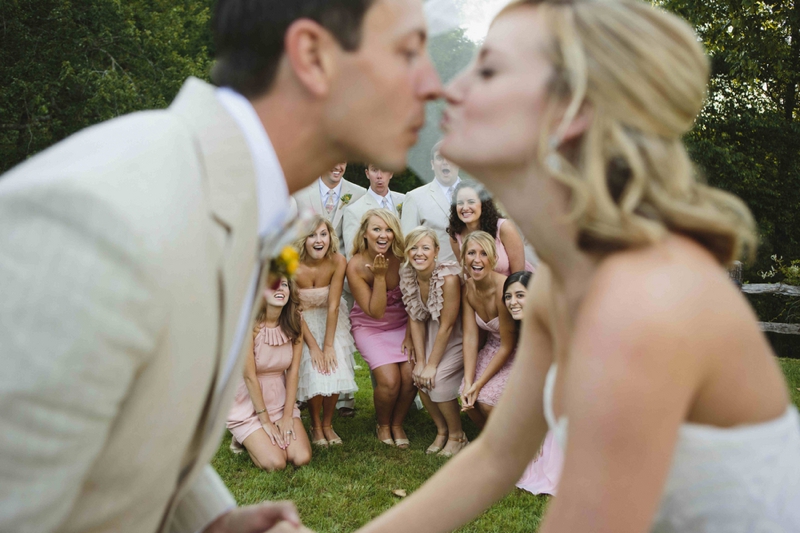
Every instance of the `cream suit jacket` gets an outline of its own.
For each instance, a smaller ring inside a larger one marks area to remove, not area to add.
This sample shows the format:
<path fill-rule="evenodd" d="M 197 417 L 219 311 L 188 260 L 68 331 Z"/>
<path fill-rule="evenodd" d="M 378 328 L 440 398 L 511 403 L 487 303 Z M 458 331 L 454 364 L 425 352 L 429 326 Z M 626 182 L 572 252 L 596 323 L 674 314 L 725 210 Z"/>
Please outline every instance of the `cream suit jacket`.
<path fill-rule="evenodd" d="M 340 243 L 340 252 L 344 254 L 345 250 L 343 239 L 343 213 L 347 206 L 355 202 L 365 195 L 366 189 L 349 181 L 342 179 L 342 185 L 340 199 L 332 220 L 330 218 L 322 202 L 319 191 L 319 180 L 315 180 L 311 185 L 295 193 L 292 197 L 296 200 L 298 211 L 311 210 L 316 214 L 324 216 L 330 220 L 333 226 Z M 346 204 L 342 199 L 348 194 L 352 195 Z"/>
<path fill-rule="evenodd" d="M 168 110 L 135 113 L 84 130 L 11 170 L 0 181 L 0 362 L 0 530 L 17 532 L 76 531 L 111 532 L 196 531 L 236 503 L 208 462 L 218 447 L 242 363 L 240 356 L 228 383 L 218 383 L 258 252 L 255 176 L 248 148 L 238 127 L 216 100 L 213 86 L 190 78 Z"/>
<path fill-rule="evenodd" d="M 449 224 L 450 205 L 437 182 L 434 180 L 429 183 L 407 193 L 403 206 L 401 220 L 402 231 L 405 235 L 416 227 L 421 225 L 429 227 L 435 231 L 440 242 L 440 248 L 438 256 L 438 261 L 456 261 L 450 245 L 450 238 L 446 231 Z"/>
<path fill-rule="evenodd" d="M 358 230 L 363 215 L 370 209 L 376 209 L 381 207 L 376 200 L 371 194 L 367 193 L 355 202 L 351 202 L 344 210 L 342 224 L 342 231 L 344 243 L 345 256 L 349 258 L 353 247 L 353 240 Z M 404 203 L 405 195 L 401 193 L 390 191 L 391 198 L 394 205 L 393 214 L 399 217 L 398 206 L 402 212 L 402 204 Z"/>

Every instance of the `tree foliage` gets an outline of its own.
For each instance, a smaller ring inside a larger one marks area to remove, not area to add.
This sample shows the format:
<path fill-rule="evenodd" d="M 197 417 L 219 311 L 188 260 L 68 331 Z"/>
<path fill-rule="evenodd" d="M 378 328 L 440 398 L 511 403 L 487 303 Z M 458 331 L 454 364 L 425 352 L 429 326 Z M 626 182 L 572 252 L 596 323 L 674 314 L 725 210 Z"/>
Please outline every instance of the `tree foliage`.
<path fill-rule="evenodd" d="M 800 258 L 800 107 L 797 96 L 800 85 L 800 5 L 794 0 L 662 0 L 660 4 L 686 18 L 695 26 L 711 58 L 712 72 L 707 103 L 687 141 L 690 152 L 711 184 L 733 192 L 745 200 L 752 210 L 760 228 L 762 243 L 756 268 L 750 271 L 751 278 L 756 269 L 767 269 L 770 255 Z"/>
<path fill-rule="evenodd" d="M 210 34 L 208 28 L 211 0 L 93 0 L 89 2 L 64 0 L 3 0 L 0 9 L 0 19 L 3 29 L 0 35 L 0 115 L 0 173 L 46 147 L 87 126 L 136 110 L 165 107 L 172 100 L 187 76 L 208 77 Z"/>

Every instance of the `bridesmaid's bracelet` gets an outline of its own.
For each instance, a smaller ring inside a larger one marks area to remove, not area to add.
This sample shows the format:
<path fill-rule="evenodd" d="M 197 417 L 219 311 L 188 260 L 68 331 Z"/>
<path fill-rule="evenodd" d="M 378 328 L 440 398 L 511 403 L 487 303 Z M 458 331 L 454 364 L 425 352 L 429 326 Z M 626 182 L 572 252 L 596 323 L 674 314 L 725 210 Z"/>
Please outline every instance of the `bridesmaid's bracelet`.
<path fill-rule="evenodd" d="M 264 409 L 257 411 L 254 412 L 256 413 L 254 414 L 259 415 L 267 411 L 267 410 L 265 407 Z"/>

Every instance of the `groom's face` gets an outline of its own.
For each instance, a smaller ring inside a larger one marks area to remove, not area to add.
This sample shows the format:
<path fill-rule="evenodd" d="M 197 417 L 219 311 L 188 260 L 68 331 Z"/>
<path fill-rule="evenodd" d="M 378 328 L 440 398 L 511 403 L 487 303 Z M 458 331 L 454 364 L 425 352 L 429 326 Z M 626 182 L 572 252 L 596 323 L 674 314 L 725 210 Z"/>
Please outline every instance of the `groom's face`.
<path fill-rule="evenodd" d="M 361 46 L 354 52 L 341 51 L 337 54 L 338 72 L 332 85 L 324 119 L 336 143 L 343 149 L 350 160 L 371 161 L 382 168 L 400 172 L 405 166 L 407 151 L 416 141 L 425 119 L 424 108 L 427 101 L 438 97 L 441 90 L 440 82 L 426 49 L 426 28 L 421 0 L 376 0 L 363 19 Z"/>

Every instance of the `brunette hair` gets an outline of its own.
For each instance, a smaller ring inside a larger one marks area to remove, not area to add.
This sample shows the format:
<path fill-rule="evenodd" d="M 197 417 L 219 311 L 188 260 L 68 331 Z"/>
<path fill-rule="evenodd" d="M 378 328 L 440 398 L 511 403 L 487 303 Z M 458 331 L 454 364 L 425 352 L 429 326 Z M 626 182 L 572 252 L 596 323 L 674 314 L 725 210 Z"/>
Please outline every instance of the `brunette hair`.
<path fill-rule="evenodd" d="M 466 228 L 466 224 L 458 218 L 457 207 L 457 199 L 459 191 L 469 188 L 474 190 L 478 196 L 481 203 L 481 215 L 479 221 L 479 229 L 487 233 L 493 237 L 497 237 L 498 227 L 498 220 L 502 217 L 488 190 L 481 184 L 473 180 L 467 179 L 460 181 L 453 192 L 447 232 L 453 240 L 457 240 L 456 235 L 460 235 L 462 231 Z"/>
<path fill-rule="evenodd" d="M 309 225 L 310 229 L 308 233 L 294 241 L 294 246 L 298 253 L 299 259 L 302 263 L 308 259 L 308 253 L 306 247 L 306 241 L 322 224 L 326 225 L 330 239 L 329 247 L 324 257 L 327 259 L 332 257 L 339 252 L 339 241 L 332 224 L 328 219 L 321 215 L 315 215 L 311 220 Z"/>
<path fill-rule="evenodd" d="M 279 327 L 289 338 L 294 343 L 301 341 L 301 322 L 299 301 L 296 284 L 293 279 L 283 278 L 288 280 L 289 292 L 289 297 L 281 312 L 278 322 Z M 266 298 L 262 293 L 261 304 L 254 323 L 253 336 L 255 337 L 264 325 L 266 320 L 266 313 L 267 307 Z"/>
<path fill-rule="evenodd" d="M 503 302 L 505 306 L 505 295 L 511 285 L 515 283 L 520 283 L 527 288 L 530 280 L 534 274 L 529 271 L 518 271 L 509 275 L 504 282 L 503 287 Z M 516 332 L 519 333 L 521 325 L 521 320 L 514 320 L 515 324 Z"/>

